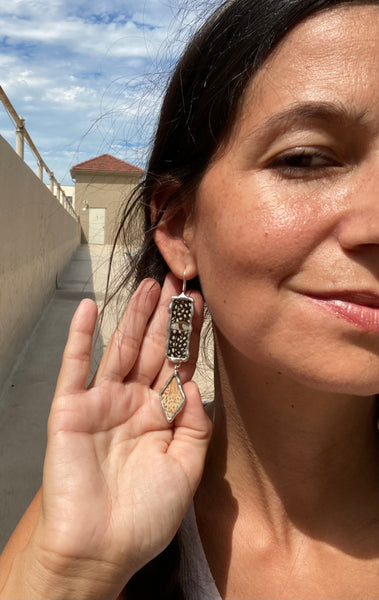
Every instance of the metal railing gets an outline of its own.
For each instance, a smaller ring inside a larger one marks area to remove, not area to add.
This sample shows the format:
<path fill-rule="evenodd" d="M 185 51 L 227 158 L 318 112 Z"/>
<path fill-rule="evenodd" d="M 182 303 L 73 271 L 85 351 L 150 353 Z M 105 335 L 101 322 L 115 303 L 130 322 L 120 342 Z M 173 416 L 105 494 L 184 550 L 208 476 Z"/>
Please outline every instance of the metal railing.
<path fill-rule="evenodd" d="M 37 161 L 38 178 L 43 182 L 44 170 L 49 178 L 49 186 L 50 190 L 60 203 L 78 222 L 79 218 L 60 184 L 55 177 L 53 171 L 50 170 L 42 158 L 25 127 L 25 121 L 23 117 L 19 116 L 2 87 L 0 85 L 0 99 L 3 105 L 15 126 L 16 142 L 16 152 L 21 159 L 24 160 L 24 146 L 26 141 Z"/>

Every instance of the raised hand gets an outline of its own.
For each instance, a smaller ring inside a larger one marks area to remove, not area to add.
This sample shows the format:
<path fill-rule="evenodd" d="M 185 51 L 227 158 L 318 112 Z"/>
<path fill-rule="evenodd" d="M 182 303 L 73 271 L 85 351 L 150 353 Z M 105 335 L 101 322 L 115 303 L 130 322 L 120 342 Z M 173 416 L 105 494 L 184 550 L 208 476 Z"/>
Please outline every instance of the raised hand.
<path fill-rule="evenodd" d="M 86 390 L 86 384 L 90 369 L 92 341 L 97 315 L 95 303 L 87 299 L 81 303 L 72 322 L 48 424 L 48 443 L 44 471 L 42 509 L 32 540 L 34 555 L 46 571 L 56 575 L 66 576 L 75 598 L 75 580 L 85 597 L 115 597 L 131 575 L 161 551 L 170 541 L 178 528 L 200 480 L 210 435 L 210 422 L 204 412 L 196 384 L 189 381 L 194 372 L 203 308 L 200 295 L 194 291 L 195 307 L 190 360 L 182 365 L 180 372 L 187 398 L 186 406 L 171 425 L 167 422 L 161 408 L 158 395 L 174 368 L 165 359 L 165 342 L 168 317 L 167 309 L 171 296 L 180 292 L 179 282 L 169 274 L 162 289 L 154 280 L 145 280 L 134 294 L 105 353 L 93 382 Z"/>

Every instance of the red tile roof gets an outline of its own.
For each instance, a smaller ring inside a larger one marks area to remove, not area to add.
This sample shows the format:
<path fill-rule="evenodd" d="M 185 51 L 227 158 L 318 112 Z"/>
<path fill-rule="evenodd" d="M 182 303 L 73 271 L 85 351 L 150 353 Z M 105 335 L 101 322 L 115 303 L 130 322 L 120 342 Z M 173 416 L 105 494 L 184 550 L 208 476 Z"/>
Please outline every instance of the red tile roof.
<path fill-rule="evenodd" d="M 79 171 L 114 172 L 128 172 L 143 173 L 143 170 L 138 167 L 124 161 L 108 154 L 104 154 L 97 157 L 83 162 L 76 165 L 71 168 L 71 172 Z"/>

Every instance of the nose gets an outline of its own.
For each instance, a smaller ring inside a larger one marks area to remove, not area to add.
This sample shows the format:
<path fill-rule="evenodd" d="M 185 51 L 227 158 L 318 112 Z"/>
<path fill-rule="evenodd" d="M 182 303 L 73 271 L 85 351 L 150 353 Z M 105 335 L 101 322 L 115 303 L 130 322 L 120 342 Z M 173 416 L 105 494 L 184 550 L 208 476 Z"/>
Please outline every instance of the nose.
<path fill-rule="evenodd" d="M 379 168 L 376 168 L 375 176 L 372 172 L 367 178 L 361 178 L 355 189 L 351 191 L 349 204 L 348 208 L 345 207 L 344 213 L 337 227 L 337 237 L 342 248 L 351 251 L 364 246 L 373 245 L 378 245 L 379 250 Z"/>
<path fill-rule="evenodd" d="M 337 233 L 340 245 L 346 250 L 353 250 L 358 247 L 370 245 L 379 245 L 379 198 L 377 211 L 362 208 L 354 214 L 350 214 L 349 217 L 345 218 L 343 224 L 338 227 Z"/>

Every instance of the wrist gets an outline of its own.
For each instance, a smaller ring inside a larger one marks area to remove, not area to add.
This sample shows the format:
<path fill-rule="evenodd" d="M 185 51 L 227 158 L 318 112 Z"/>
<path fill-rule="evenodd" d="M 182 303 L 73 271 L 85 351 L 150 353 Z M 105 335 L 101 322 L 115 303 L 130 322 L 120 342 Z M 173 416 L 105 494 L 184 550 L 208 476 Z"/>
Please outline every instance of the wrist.
<path fill-rule="evenodd" d="M 31 600 L 75 600 L 94 599 L 98 600 L 116 598 L 128 580 L 128 576 L 122 577 L 116 574 L 115 566 L 91 559 L 64 557 L 37 547 L 31 542 L 23 551 L 18 554 L 14 561 L 5 585 L 0 594 L 0 598 L 8 599 L 27 598 Z"/>

